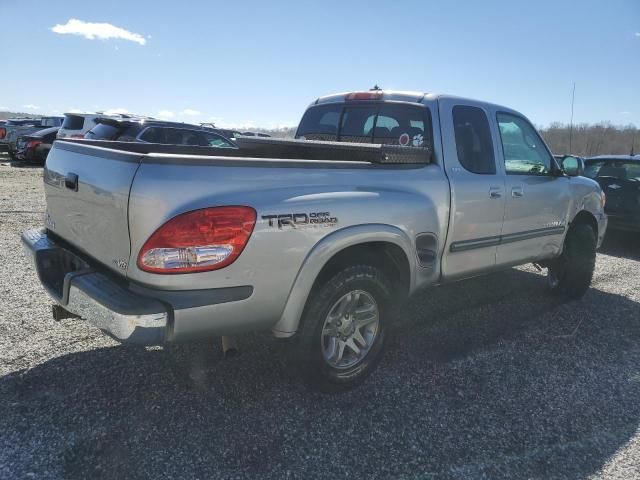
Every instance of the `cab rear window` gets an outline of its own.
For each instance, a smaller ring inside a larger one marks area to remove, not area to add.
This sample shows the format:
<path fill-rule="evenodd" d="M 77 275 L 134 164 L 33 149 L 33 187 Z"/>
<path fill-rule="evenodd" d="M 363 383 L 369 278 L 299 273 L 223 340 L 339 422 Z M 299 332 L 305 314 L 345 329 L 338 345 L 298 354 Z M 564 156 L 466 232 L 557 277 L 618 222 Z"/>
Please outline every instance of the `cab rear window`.
<path fill-rule="evenodd" d="M 392 102 L 378 103 L 373 102 L 353 104 L 346 103 L 311 106 L 304 115 L 299 126 L 296 137 L 311 140 L 318 140 L 386 144 L 406 146 L 425 147 L 431 145 L 432 135 L 430 110 L 423 106 Z"/>

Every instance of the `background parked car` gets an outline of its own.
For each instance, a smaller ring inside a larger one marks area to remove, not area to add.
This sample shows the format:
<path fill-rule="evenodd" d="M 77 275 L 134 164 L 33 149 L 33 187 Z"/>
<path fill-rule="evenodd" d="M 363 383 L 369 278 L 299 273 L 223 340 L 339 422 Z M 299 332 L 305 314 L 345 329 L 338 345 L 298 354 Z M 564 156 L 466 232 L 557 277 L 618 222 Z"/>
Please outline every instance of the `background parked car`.
<path fill-rule="evenodd" d="M 132 116 L 124 114 L 108 115 L 98 112 L 94 113 L 65 113 L 64 121 L 57 135 L 58 139 L 67 138 L 84 138 L 85 133 L 95 127 L 99 118 L 110 118 L 119 119 L 132 118 Z"/>
<path fill-rule="evenodd" d="M 271 137 L 271 135 L 265 133 L 257 132 L 253 132 L 247 131 L 249 132 L 241 132 L 240 136 L 259 137 Z"/>
<path fill-rule="evenodd" d="M 606 195 L 606 202 L 605 211 L 609 218 L 609 228 L 614 229 L 635 231 L 640 232 L 640 156 L 631 156 L 623 155 L 615 156 L 611 155 L 592 157 L 585 159 L 585 176 L 597 181 Z"/>
<path fill-rule="evenodd" d="M 61 126 L 64 117 L 51 116 L 32 119 L 12 119 L 8 120 L 6 125 L 2 127 L 4 134 L 0 130 L 0 142 L 4 143 L 11 158 L 15 160 L 16 148 L 16 142 L 19 136 L 27 135 L 47 127 Z"/>
<path fill-rule="evenodd" d="M 52 145 L 56 138 L 57 133 L 60 127 L 51 127 L 33 133 L 29 135 L 19 137 L 16 143 L 17 148 L 16 157 L 19 160 L 25 161 L 29 163 L 35 163 L 44 164 Z"/>
<path fill-rule="evenodd" d="M 97 125 L 87 132 L 84 138 L 94 140 L 102 140 L 180 145 L 225 147 L 230 148 L 237 148 L 236 144 L 217 130 L 183 123 L 131 118 L 124 119 L 98 118 Z"/>

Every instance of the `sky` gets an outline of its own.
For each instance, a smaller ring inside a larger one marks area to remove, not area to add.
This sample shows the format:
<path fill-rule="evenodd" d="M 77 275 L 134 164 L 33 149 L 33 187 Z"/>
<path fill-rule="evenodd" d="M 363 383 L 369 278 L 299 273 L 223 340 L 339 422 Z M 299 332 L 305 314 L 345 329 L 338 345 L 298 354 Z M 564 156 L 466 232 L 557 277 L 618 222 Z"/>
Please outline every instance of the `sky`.
<path fill-rule="evenodd" d="M 121 111 L 195 123 L 210 121 L 221 127 L 273 127 L 296 125 L 307 106 L 319 96 L 344 91 L 365 90 L 376 84 L 384 88 L 453 94 L 497 103 L 519 110 L 538 125 L 570 121 L 572 88 L 575 81 L 575 123 L 607 121 L 640 126 L 640 0 L 592 0 L 376 1 L 219 1 L 111 0 L 107 2 L 80 0 L 0 0 L 0 110 L 53 114 L 74 111 Z"/>

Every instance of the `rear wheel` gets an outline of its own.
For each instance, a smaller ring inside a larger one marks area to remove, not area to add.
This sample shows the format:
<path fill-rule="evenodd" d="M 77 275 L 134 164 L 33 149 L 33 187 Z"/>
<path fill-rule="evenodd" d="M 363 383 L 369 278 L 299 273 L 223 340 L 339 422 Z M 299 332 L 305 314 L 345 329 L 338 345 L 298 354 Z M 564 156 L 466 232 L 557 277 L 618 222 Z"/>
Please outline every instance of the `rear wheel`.
<path fill-rule="evenodd" d="M 589 225 L 579 224 L 571 227 L 566 237 L 562 255 L 551 262 L 548 269 L 548 287 L 551 293 L 569 300 L 579 299 L 586 293 L 591 283 L 595 267 L 596 253 L 596 240 L 595 233 Z"/>
<path fill-rule="evenodd" d="M 317 287 L 311 295 L 304 313 L 296 347 L 296 362 L 301 369 L 306 382 L 310 385 L 319 389 L 331 391 L 349 388 L 358 384 L 374 369 L 382 354 L 391 302 L 390 284 L 382 271 L 375 267 L 367 265 L 359 265 L 345 268 L 323 284 Z"/>

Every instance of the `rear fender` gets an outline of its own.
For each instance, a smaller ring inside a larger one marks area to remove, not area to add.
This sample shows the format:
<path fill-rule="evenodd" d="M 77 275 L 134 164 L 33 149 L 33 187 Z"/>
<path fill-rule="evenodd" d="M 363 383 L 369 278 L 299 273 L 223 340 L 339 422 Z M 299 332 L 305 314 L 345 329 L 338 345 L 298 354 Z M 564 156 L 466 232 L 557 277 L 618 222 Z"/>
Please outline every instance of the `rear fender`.
<path fill-rule="evenodd" d="M 298 273 L 291 289 L 280 320 L 273 326 L 272 331 L 276 337 L 289 337 L 296 332 L 308 297 L 316 279 L 326 264 L 330 261 L 333 256 L 346 248 L 370 242 L 386 242 L 394 244 L 401 248 L 409 260 L 410 278 L 409 290 L 413 291 L 415 284 L 416 255 L 411 241 L 407 235 L 399 228 L 384 224 L 367 224 L 349 227 L 337 231 L 325 237 L 313 247 L 305 259 Z"/>

